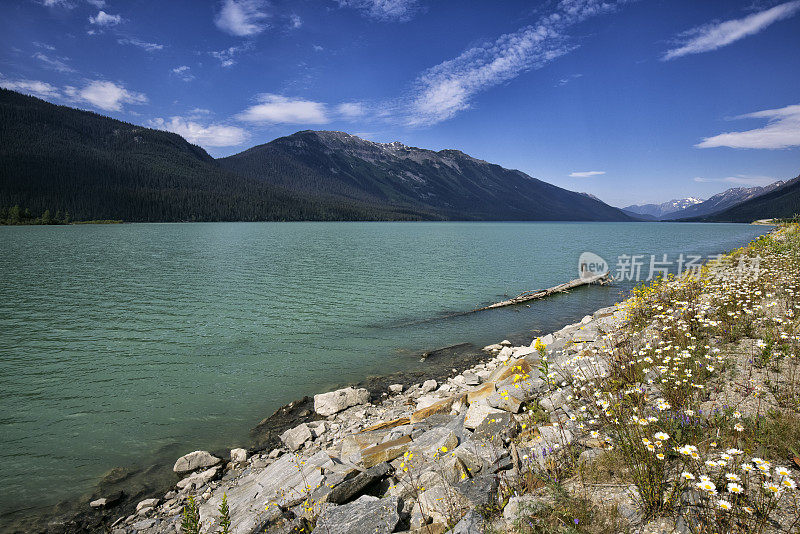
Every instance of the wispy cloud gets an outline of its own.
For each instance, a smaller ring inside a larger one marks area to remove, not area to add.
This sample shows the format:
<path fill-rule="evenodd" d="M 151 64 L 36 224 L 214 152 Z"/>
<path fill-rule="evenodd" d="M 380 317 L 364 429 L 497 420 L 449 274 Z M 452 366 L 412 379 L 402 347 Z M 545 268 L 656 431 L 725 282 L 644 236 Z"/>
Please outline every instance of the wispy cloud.
<path fill-rule="evenodd" d="M 290 28 L 295 29 L 297 29 L 301 27 L 303 23 L 302 18 L 295 14 L 291 14 L 289 17 L 289 24 Z"/>
<path fill-rule="evenodd" d="M 228 67 L 232 66 L 236 63 L 235 56 L 243 52 L 252 48 L 252 43 L 246 43 L 240 46 L 233 46 L 222 50 L 209 52 L 211 56 L 217 59 L 222 67 Z"/>
<path fill-rule="evenodd" d="M 130 45 L 138 47 L 143 49 L 148 52 L 152 52 L 161 50 L 165 47 L 162 44 L 146 42 L 135 38 L 122 38 L 117 40 L 118 43 L 122 45 Z"/>
<path fill-rule="evenodd" d="M 74 72 L 76 71 L 65 62 L 70 59 L 65 57 L 52 57 L 40 52 L 38 52 L 31 56 L 40 61 L 48 68 L 60 72 Z"/>
<path fill-rule="evenodd" d="M 0 87 L 11 90 L 45 99 L 53 99 L 61 96 L 59 89 L 52 85 L 43 81 L 24 79 L 11 80 L 0 75 Z"/>
<path fill-rule="evenodd" d="M 325 104 L 298 98 L 292 98 L 274 94 L 266 93 L 257 96 L 259 103 L 252 106 L 235 116 L 240 121 L 265 124 L 276 124 L 280 123 L 297 124 L 324 124 L 330 121 Z"/>
<path fill-rule="evenodd" d="M 790 105 L 783 108 L 766 110 L 733 117 L 737 119 L 767 119 L 768 123 L 765 127 L 744 131 L 723 133 L 712 137 L 705 138 L 695 146 L 701 148 L 723 147 L 761 149 L 779 149 L 800 146 L 800 104 L 796 105 Z"/>
<path fill-rule="evenodd" d="M 240 145 L 249 138 L 249 132 L 239 127 L 220 124 L 212 124 L 204 125 L 180 116 L 175 116 L 168 119 L 158 118 L 149 121 L 149 125 L 154 128 L 177 133 L 190 142 L 205 147 L 224 147 Z"/>
<path fill-rule="evenodd" d="M 347 103 L 342 103 L 336 106 L 336 112 L 342 117 L 348 119 L 353 119 L 361 117 L 365 114 L 365 106 L 360 102 L 345 102 Z"/>
<path fill-rule="evenodd" d="M 35 41 L 32 43 L 35 47 L 44 49 L 50 51 L 55 51 L 56 49 L 55 47 L 46 43 Z"/>
<path fill-rule="evenodd" d="M 221 8 L 215 19 L 216 26 L 221 30 L 232 35 L 240 37 L 252 36 L 262 32 L 267 28 L 267 22 L 269 15 L 265 10 L 268 6 L 267 2 L 263 0 L 224 0 Z"/>
<path fill-rule="evenodd" d="M 122 19 L 121 15 L 112 15 L 100 10 L 97 15 L 88 17 L 90 24 L 101 27 L 108 27 L 117 25 L 121 23 Z"/>
<path fill-rule="evenodd" d="M 794 0 L 742 18 L 704 25 L 690 30 L 679 36 L 680 45 L 673 49 L 669 50 L 662 56 L 662 60 L 666 61 L 687 55 L 711 51 L 725 46 L 751 35 L 757 34 L 775 22 L 795 15 L 800 9 L 800 0 Z"/>
<path fill-rule="evenodd" d="M 181 65 L 183 66 L 176 67 L 171 70 L 173 74 L 183 81 L 188 82 L 194 80 L 195 76 L 191 72 L 190 66 L 185 65 Z"/>
<path fill-rule="evenodd" d="M 763 186 L 768 185 L 777 181 L 775 178 L 766 176 L 744 175 L 739 175 L 721 178 L 713 178 L 695 177 L 693 181 L 700 183 L 710 183 L 719 182 L 753 186 Z"/>
<path fill-rule="evenodd" d="M 612 1 L 594 0 L 560 0 L 555 11 L 541 18 L 536 24 L 524 27 L 516 32 L 503 35 L 494 41 L 470 48 L 454 59 L 446 61 L 426 71 L 417 79 L 408 112 L 407 123 L 412 126 L 431 125 L 451 118 L 461 111 L 470 108 L 474 95 L 515 78 L 524 72 L 541 67 L 577 48 L 563 33 L 567 28 L 590 17 L 615 11 L 625 0 Z"/>
<path fill-rule="evenodd" d="M 571 75 L 561 79 L 554 85 L 559 86 L 563 86 L 569 83 L 569 82 L 579 78 L 583 76 L 582 74 L 573 74 Z"/>
<path fill-rule="evenodd" d="M 377 20 L 407 22 L 419 11 L 418 0 L 337 0 L 340 7 L 354 8 L 360 11 L 363 15 Z"/>
<path fill-rule="evenodd" d="M 578 178 L 586 178 L 594 176 L 603 175 L 607 173 L 604 171 L 581 171 L 579 172 L 573 172 L 568 176 Z"/>
<path fill-rule="evenodd" d="M 99 109 L 107 111 L 121 111 L 123 104 L 143 104 L 148 102 L 147 96 L 142 93 L 127 90 L 123 85 L 108 81 L 98 80 L 92 80 L 85 84 L 83 88 L 78 88 L 71 86 L 64 86 L 64 93 L 68 99 L 74 102 L 80 102 L 87 103 Z"/>

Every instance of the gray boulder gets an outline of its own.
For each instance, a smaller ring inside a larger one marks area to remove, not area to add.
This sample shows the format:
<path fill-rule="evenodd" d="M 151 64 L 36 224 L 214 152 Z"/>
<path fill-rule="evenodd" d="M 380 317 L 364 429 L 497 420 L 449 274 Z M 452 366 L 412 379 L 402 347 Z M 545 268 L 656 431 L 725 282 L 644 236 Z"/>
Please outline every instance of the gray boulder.
<path fill-rule="evenodd" d="M 363 388 L 357 389 L 350 387 L 314 396 L 314 411 L 323 416 L 328 416 L 333 415 L 350 407 L 362 404 L 368 403 L 370 398 L 369 391 Z"/>
<path fill-rule="evenodd" d="M 281 441 L 292 451 L 296 451 L 302 447 L 305 443 L 313 438 L 311 430 L 307 424 L 303 423 L 291 429 L 286 430 L 280 437 Z"/>
<path fill-rule="evenodd" d="M 194 451 L 179 458 L 174 465 L 173 471 L 179 474 L 189 473 L 198 469 L 211 467 L 221 462 L 221 459 L 216 457 L 205 451 Z"/>
<path fill-rule="evenodd" d="M 325 534 L 358 534 L 362 533 L 389 534 L 394 531 L 399 521 L 399 499 L 395 497 L 380 498 L 364 495 L 350 504 L 328 508 L 322 513 L 313 532 Z"/>

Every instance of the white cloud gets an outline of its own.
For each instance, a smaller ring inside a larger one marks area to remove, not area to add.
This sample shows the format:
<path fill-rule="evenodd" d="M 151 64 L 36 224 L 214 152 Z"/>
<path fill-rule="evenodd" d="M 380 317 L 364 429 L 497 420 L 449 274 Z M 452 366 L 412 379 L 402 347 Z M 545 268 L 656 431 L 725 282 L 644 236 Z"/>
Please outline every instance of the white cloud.
<path fill-rule="evenodd" d="M 191 72 L 190 66 L 183 65 L 172 69 L 171 72 L 183 81 L 188 82 L 194 80 L 195 76 Z"/>
<path fill-rule="evenodd" d="M 418 10 L 417 0 L 337 0 L 340 7 L 345 7 L 354 8 L 360 11 L 366 16 L 379 20 L 386 21 L 396 21 L 405 22 L 411 19 Z"/>
<path fill-rule="evenodd" d="M 701 183 L 706 183 L 721 182 L 741 185 L 758 186 L 763 186 L 771 184 L 777 181 L 775 178 L 766 176 L 742 175 L 720 178 L 711 178 L 695 177 L 693 181 Z"/>
<path fill-rule="evenodd" d="M 744 131 L 723 133 L 712 137 L 705 138 L 695 146 L 701 148 L 721 147 L 763 149 L 779 149 L 800 146 L 800 104 L 777 109 L 766 110 L 734 117 L 736 119 L 767 119 L 768 123 L 765 127 Z"/>
<path fill-rule="evenodd" d="M 263 0 L 224 0 L 221 8 L 215 19 L 216 26 L 221 30 L 230 34 L 241 37 L 251 36 L 261 32 L 267 27 L 266 20 L 270 17 L 264 10 L 267 6 L 267 2 Z"/>
<path fill-rule="evenodd" d="M 559 80 L 556 84 L 557 88 L 559 86 L 563 86 L 570 82 L 571 81 L 579 78 L 582 77 L 582 74 L 575 74 L 568 76 Z"/>
<path fill-rule="evenodd" d="M 494 41 L 470 48 L 454 59 L 446 61 L 424 72 L 417 80 L 415 90 L 410 103 L 406 122 L 411 126 L 430 125 L 452 118 L 457 112 L 470 108 L 472 98 L 478 93 L 515 78 L 525 71 L 540 68 L 577 47 L 569 43 L 563 32 L 566 28 L 591 16 L 614 11 L 624 0 L 613 1 L 593 0 L 561 0 L 553 13 L 543 17 L 535 24 L 501 36 Z"/>
<path fill-rule="evenodd" d="M 607 173 L 604 171 L 583 171 L 581 172 L 573 172 L 568 176 L 579 178 L 586 178 L 594 176 L 603 175 Z"/>
<path fill-rule="evenodd" d="M 55 51 L 56 49 L 55 47 L 46 43 L 35 41 L 32 44 L 37 47 L 45 49 L 51 51 Z"/>
<path fill-rule="evenodd" d="M 365 113 L 364 105 L 359 102 L 345 102 L 347 103 L 342 103 L 336 106 L 336 112 L 341 116 L 347 119 L 352 119 L 360 117 L 364 115 Z"/>
<path fill-rule="evenodd" d="M 158 51 L 163 49 L 164 45 L 156 43 L 152 43 L 143 41 L 135 38 L 124 38 L 122 39 L 118 39 L 117 42 L 122 45 L 131 45 L 136 46 L 143 49 L 148 52 Z"/>
<path fill-rule="evenodd" d="M 94 25 L 102 27 L 107 27 L 114 26 L 122 22 L 122 17 L 119 15 L 112 15 L 100 10 L 97 15 L 93 17 L 91 15 L 89 18 L 89 22 Z"/>
<path fill-rule="evenodd" d="M 324 47 L 319 45 L 315 45 L 317 44 L 313 45 L 313 49 L 317 52 L 320 52 L 324 50 Z"/>
<path fill-rule="evenodd" d="M 107 111 L 120 111 L 123 104 L 143 104 L 148 101 L 145 94 L 129 91 L 122 86 L 113 82 L 99 80 L 95 80 L 87 83 L 84 87 L 79 89 L 71 86 L 65 86 L 64 91 L 68 98 L 74 102 L 82 102 L 87 103 L 97 108 Z"/>
<path fill-rule="evenodd" d="M 266 93 L 258 96 L 259 103 L 248 108 L 235 116 L 239 120 L 247 122 L 270 124 L 284 123 L 293 124 L 323 124 L 329 122 L 325 104 L 298 98 L 290 98 L 280 95 Z"/>
<path fill-rule="evenodd" d="M 291 14 L 289 18 L 290 22 L 290 26 L 292 29 L 296 29 L 301 27 L 303 23 L 302 18 L 295 14 Z"/>
<path fill-rule="evenodd" d="M 775 22 L 792 16 L 800 10 L 800 0 L 794 0 L 757 13 L 752 14 L 746 17 L 702 26 L 690 30 L 682 35 L 683 41 L 679 47 L 667 51 L 662 57 L 663 62 L 682 56 L 716 50 L 746 37 L 760 32 Z"/>
<path fill-rule="evenodd" d="M 105 0 L 86 0 L 87 2 L 88 3 L 94 6 L 99 9 L 105 7 L 106 3 Z"/>
<path fill-rule="evenodd" d="M 210 52 L 210 55 L 220 61 L 220 65 L 223 67 L 230 67 L 236 63 L 235 58 L 236 55 L 253 47 L 251 44 L 247 43 L 241 46 L 233 46 L 223 50 Z"/>
<path fill-rule="evenodd" d="M 45 99 L 51 99 L 61 97 L 60 92 L 57 88 L 50 84 L 42 81 L 25 79 L 11 80 L 7 79 L 0 75 L 0 87 Z"/>
<path fill-rule="evenodd" d="M 46 67 L 59 72 L 74 72 L 76 71 L 65 62 L 69 59 L 65 57 L 51 57 L 39 52 L 38 52 L 31 56 L 41 61 Z"/>
<path fill-rule="evenodd" d="M 249 138 L 249 134 L 243 129 L 238 127 L 219 124 L 210 124 L 205 126 L 201 124 L 179 116 L 174 116 L 167 120 L 159 117 L 148 122 L 154 128 L 177 133 L 190 142 L 205 147 L 223 147 L 240 145 Z"/>

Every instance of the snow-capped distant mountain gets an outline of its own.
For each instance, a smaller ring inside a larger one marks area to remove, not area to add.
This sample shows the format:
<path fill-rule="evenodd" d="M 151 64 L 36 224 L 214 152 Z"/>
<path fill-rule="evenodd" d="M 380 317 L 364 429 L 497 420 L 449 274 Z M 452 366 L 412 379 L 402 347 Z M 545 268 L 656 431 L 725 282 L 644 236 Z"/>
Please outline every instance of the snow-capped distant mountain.
<path fill-rule="evenodd" d="M 691 206 L 702 203 L 703 199 L 692 197 L 681 199 L 675 199 L 659 204 L 654 204 L 632 205 L 621 209 L 626 212 L 636 215 L 645 216 L 645 218 L 650 218 L 661 219 L 664 215 L 683 210 Z"/>
<path fill-rule="evenodd" d="M 719 212 L 735 205 L 770 192 L 784 185 L 784 181 L 777 181 L 766 186 L 746 188 L 742 187 L 732 188 L 715 195 L 703 202 L 688 206 L 682 209 L 675 210 L 662 216 L 661 219 L 680 219 L 692 217 L 697 217 Z"/>

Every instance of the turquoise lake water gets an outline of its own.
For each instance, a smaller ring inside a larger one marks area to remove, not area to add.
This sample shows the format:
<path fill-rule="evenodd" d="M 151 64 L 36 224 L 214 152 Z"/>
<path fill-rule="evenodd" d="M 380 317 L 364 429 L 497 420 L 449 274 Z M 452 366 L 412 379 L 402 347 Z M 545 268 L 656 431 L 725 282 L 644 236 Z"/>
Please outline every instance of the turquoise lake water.
<path fill-rule="evenodd" d="M 593 286 L 525 306 L 452 317 L 446 315 L 575 278 L 579 253 L 589 250 L 607 259 L 613 272 L 619 254 L 653 254 L 675 260 L 680 253 L 714 254 L 741 246 L 770 228 L 735 224 L 635 223 L 196 223 L 176 224 L 89 225 L 57 227 L 0 227 L 0 502 L 0 512 L 46 505 L 90 490 L 106 470 L 155 458 L 170 460 L 197 448 L 222 448 L 246 443 L 248 430 L 276 408 L 292 400 L 366 377 L 421 366 L 417 352 L 462 342 L 484 345 L 509 337 L 551 331 L 618 300 L 632 282 L 620 281 L 609 287 Z"/>

